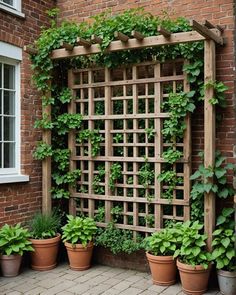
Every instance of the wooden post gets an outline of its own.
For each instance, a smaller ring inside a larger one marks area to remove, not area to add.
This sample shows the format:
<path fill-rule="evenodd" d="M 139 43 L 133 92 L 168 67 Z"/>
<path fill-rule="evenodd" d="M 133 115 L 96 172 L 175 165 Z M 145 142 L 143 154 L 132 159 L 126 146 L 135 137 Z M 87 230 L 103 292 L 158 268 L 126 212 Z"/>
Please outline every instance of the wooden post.
<path fill-rule="evenodd" d="M 208 87 L 205 91 L 204 108 L 204 163 L 205 167 L 214 166 L 215 160 L 215 107 L 209 101 L 214 95 L 214 91 L 213 87 Z M 204 200 L 204 224 L 205 232 L 208 236 L 207 243 L 208 250 L 211 250 L 212 234 L 215 224 L 215 196 L 213 192 L 205 193 Z M 204 80 L 205 84 L 210 81 L 215 81 L 215 42 L 211 40 L 206 40 L 204 43 L 205 46 L 204 50 Z"/>
<path fill-rule="evenodd" d="M 42 212 L 45 213 L 50 213 L 51 211 L 51 157 L 46 157 L 42 162 Z M 51 145 L 51 130 L 43 130 L 42 135 L 43 142 L 47 144 Z M 47 114 L 49 121 L 51 118 L 51 105 L 47 105 L 49 106 L 43 107 L 43 113 Z M 50 97 L 51 94 L 49 90 L 45 96 Z"/>

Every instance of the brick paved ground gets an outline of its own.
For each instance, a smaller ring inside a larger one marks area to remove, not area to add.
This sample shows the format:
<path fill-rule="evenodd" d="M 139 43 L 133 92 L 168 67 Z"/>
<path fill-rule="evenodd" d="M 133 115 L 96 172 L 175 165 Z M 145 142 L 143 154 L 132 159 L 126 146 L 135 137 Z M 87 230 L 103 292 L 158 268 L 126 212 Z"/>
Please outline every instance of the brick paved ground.
<path fill-rule="evenodd" d="M 28 269 L 24 269 L 20 275 L 14 278 L 6 278 L 0 277 L 0 295 L 38 295 L 54 295 L 52 294 L 69 295 L 75 294 L 82 295 L 96 295 L 100 294 L 107 295 L 116 295 L 114 294 L 131 295 L 139 294 L 146 295 L 155 295 L 159 294 L 168 295 L 182 295 L 181 286 L 178 284 L 168 287 L 164 287 L 153 285 L 149 274 L 135 271 L 98 265 L 94 266 L 88 270 L 80 272 L 70 270 L 67 264 L 62 264 L 50 271 L 39 272 Z M 204 294 L 212 295 L 221 294 L 216 290 L 211 290 Z"/>

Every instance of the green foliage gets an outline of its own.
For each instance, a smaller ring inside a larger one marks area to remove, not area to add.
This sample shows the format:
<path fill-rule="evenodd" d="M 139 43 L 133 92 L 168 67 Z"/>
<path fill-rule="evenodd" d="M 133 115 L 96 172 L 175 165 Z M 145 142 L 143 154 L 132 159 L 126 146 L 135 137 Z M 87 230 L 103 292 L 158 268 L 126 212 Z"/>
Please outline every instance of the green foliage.
<path fill-rule="evenodd" d="M 117 133 L 113 138 L 113 139 L 115 143 L 119 143 L 123 142 L 123 134 Z"/>
<path fill-rule="evenodd" d="M 194 266 L 198 265 L 202 265 L 205 269 L 208 268 L 209 262 L 211 259 L 211 254 L 205 250 L 206 248 L 206 242 L 207 236 L 204 234 L 200 234 L 204 226 L 197 221 L 193 222 L 188 221 L 183 223 L 176 223 L 175 227 L 177 235 L 181 241 L 180 249 L 179 247 L 174 253 L 174 257 L 178 257 L 178 259 L 184 263 Z"/>
<path fill-rule="evenodd" d="M 105 167 L 102 165 L 101 164 L 98 168 L 98 174 L 94 176 L 92 184 L 92 187 L 95 194 L 103 194 L 105 193 L 105 189 L 104 186 L 101 186 L 100 183 L 104 181 L 104 177 L 106 172 L 105 171 Z"/>
<path fill-rule="evenodd" d="M 59 94 L 58 98 L 62 104 L 64 104 L 69 103 L 72 99 L 72 94 L 71 89 L 67 88 L 63 88 L 61 92 Z"/>
<path fill-rule="evenodd" d="M 113 163 L 111 166 L 110 170 L 109 183 L 109 187 L 113 192 L 115 188 L 115 184 L 122 176 L 122 168 L 121 164 L 117 163 Z"/>
<path fill-rule="evenodd" d="M 28 230 L 21 227 L 21 225 L 19 224 L 11 226 L 12 225 L 5 224 L 0 230 L 0 253 L 4 255 L 20 255 L 22 256 L 24 252 L 29 251 L 33 251 L 32 244 L 29 240 L 30 234 Z"/>
<path fill-rule="evenodd" d="M 93 157 L 97 156 L 100 150 L 100 143 L 105 140 L 104 139 L 100 133 L 99 135 L 99 130 L 94 130 L 87 129 L 80 131 L 77 136 L 76 141 L 78 143 L 83 143 L 90 140 L 91 146 L 91 156 Z"/>
<path fill-rule="evenodd" d="M 125 253 L 130 254 L 143 248 L 142 241 L 143 240 L 139 237 L 138 236 L 136 242 L 133 238 L 133 235 L 131 231 L 127 230 L 117 229 L 113 223 L 109 223 L 105 229 L 101 228 L 98 229 L 94 242 L 96 246 L 99 246 L 107 248 L 114 254 L 117 254 L 122 252 Z"/>
<path fill-rule="evenodd" d="M 221 213 L 218 217 L 216 222 L 216 226 L 230 229 L 234 229 L 235 224 L 234 219 L 233 221 L 235 211 L 234 208 L 223 208 L 222 212 Z"/>
<path fill-rule="evenodd" d="M 60 229 L 61 223 L 61 218 L 57 212 L 53 211 L 52 213 L 46 214 L 40 213 L 36 213 L 32 219 L 29 224 L 29 227 L 31 238 L 36 239 L 46 239 L 51 238 L 56 236 L 59 229 Z"/>
<path fill-rule="evenodd" d="M 64 171 L 69 167 L 69 163 L 70 151 L 69 149 L 57 149 L 53 151 L 53 159 L 56 164 L 58 169 L 62 171 Z"/>
<path fill-rule="evenodd" d="M 69 191 L 63 188 L 56 187 L 52 187 L 51 191 L 51 195 L 53 199 L 69 199 L 70 195 Z"/>
<path fill-rule="evenodd" d="M 52 177 L 55 182 L 57 185 L 64 184 L 75 184 L 76 180 L 81 176 L 81 170 L 79 169 L 78 169 L 65 173 L 61 174 L 55 173 L 52 174 Z"/>
<path fill-rule="evenodd" d="M 69 132 L 70 130 L 74 129 L 78 129 L 82 126 L 81 125 L 83 118 L 84 117 L 80 114 L 69 114 L 65 113 L 58 116 L 56 121 L 54 124 L 57 131 L 59 135 L 63 135 Z"/>
<path fill-rule="evenodd" d="M 189 64 L 185 64 L 183 68 L 183 69 L 187 74 L 188 81 L 193 84 L 194 82 L 195 84 L 198 80 L 203 71 L 203 67 L 204 65 L 202 60 L 198 60 L 194 62 Z"/>
<path fill-rule="evenodd" d="M 111 210 L 111 214 L 113 222 L 116 223 L 121 215 L 122 215 L 123 211 L 122 207 L 121 207 L 117 205 L 118 206 L 113 207 Z"/>
<path fill-rule="evenodd" d="M 174 255 L 175 252 L 177 248 L 177 246 L 180 242 L 178 237 L 174 228 L 167 228 L 154 233 L 149 237 L 148 236 L 145 240 L 145 249 L 151 254 L 157 256 L 169 256 Z"/>
<path fill-rule="evenodd" d="M 76 217 L 69 215 L 68 216 L 67 215 L 68 221 L 66 225 L 62 227 L 63 233 L 62 238 L 64 242 L 68 242 L 72 244 L 73 245 L 78 244 L 82 244 L 85 248 L 88 243 L 88 242 L 92 241 L 93 237 L 96 232 L 97 228 L 94 220 L 90 218 L 84 218 L 76 216 Z"/>
<path fill-rule="evenodd" d="M 43 114 L 43 118 L 41 120 L 37 120 L 35 121 L 34 128 L 49 129 L 49 130 L 53 128 L 53 124 L 50 120 L 48 114 L 44 113 Z"/>
<path fill-rule="evenodd" d="M 163 152 L 162 156 L 167 163 L 172 164 L 173 164 L 179 160 L 183 157 L 183 153 L 178 150 L 174 149 L 171 147 L 170 147 L 166 150 L 168 151 Z"/>
<path fill-rule="evenodd" d="M 51 157 L 53 153 L 51 145 L 48 144 L 44 142 L 38 142 L 37 146 L 33 154 L 34 158 L 38 160 L 43 160 L 48 157 Z"/>
<path fill-rule="evenodd" d="M 204 90 L 211 88 L 215 89 L 214 90 L 214 97 L 213 97 L 208 101 L 213 105 L 218 105 L 221 107 L 226 107 L 225 92 L 226 90 L 227 92 L 228 88 L 223 82 L 212 81 L 208 81 L 204 86 Z"/>
<path fill-rule="evenodd" d="M 98 211 L 95 216 L 94 219 L 96 222 L 104 222 L 105 220 L 105 208 L 104 206 L 100 206 L 99 208 L 98 206 Z"/>
<path fill-rule="evenodd" d="M 138 172 L 139 180 L 140 184 L 146 189 L 152 184 L 153 184 L 154 180 L 154 176 L 155 176 L 154 172 L 151 168 L 150 163 L 147 162 L 147 159 L 144 164 L 141 167 Z"/>
<path fill-rule="evenodd" d="M 224 163 L 226 159 L 219 151 L 216 152 L 215 167 L 204 167 L 204 165 L 200 164 L 197 171 L 189 178 L 194 181 L 190 195 L 191 195 L 191 216 L 192 220 L 202 220 L 203 216 L 203 201 L 204 193 L 214 192 L 219 198 L 226 198 L 232 196 L 234 193 L 234 189 L 227 185 L 227 175 L 230 170 L 235 171 L 235 166 L 230 163 L 226 164 Z M 214 182 L 211 182 L 213 178 Z"/>
<path fill-rule="evenodd" d="M 147 134 L 148 140 L 152 140 L 150 139 L 154 138 L 156 132 L 154 128 L 153 127 L 151 128 L 145 128 L 145 133 Z"/>
<path fill-rule="evenodd" d="M 169 200 L 170 202 L 173 198 L 173 193 L 176 186 L 181 184 L 183 183 L 183 179 L 180 177 L 178 177 L 176 171 L 172 170 L 166 170 L 168 171 L 164 171 L 160 174 L 157 177 L 158 180 L 164 184 L 162 185 L 166 185 L 169 187 L 162 193 L 162 197 Z"/>

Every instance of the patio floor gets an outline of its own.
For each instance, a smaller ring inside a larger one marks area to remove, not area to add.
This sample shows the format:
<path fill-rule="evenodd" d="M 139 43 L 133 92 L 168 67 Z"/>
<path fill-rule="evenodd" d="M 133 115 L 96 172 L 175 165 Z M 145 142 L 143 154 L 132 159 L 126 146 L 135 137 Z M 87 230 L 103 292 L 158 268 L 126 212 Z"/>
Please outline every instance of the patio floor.
<path fill-rule="evenodd" d="M 135 271 L 109 267 L 100 265 L 96 265 L 85 271 L 73 271 L 69 269 L 68 264 L 65 263 L 52 270 L 41 272 L 28 269 L 24 269 L 22 273 L 18 276 L 13 278 L 6 278 L 0 277 L 0 295 L 18 295 L 22 294 L 27 295 L 34 295 L 38 294 L 43 295 L 51 295 L 55 294 L 66 295 L 78 294 L 87 295 L 98 295 L 96 294 L 113 295 L 117 294 L 130 295 L 140 294 L 145 295 L 155 295 L 159 294 L 168 295 L 180 295 L 184 294 L 181 290 L 181 286 L 179 283 L 169 287 L 165 287 L 154 285 L 152 283 L 150 274 Z M 213 295 L 220 294 L 219 290 L 209 290 L 206 294 Z"/>

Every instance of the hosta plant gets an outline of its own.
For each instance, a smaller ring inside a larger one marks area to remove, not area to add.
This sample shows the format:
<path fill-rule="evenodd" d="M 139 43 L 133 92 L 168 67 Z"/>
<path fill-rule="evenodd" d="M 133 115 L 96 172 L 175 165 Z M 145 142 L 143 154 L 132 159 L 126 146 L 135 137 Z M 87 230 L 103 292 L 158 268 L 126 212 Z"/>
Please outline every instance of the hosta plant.
<path fill-rule="evenodd" d="M 68 242 L 72 244 L 73 245 L 78 244 L 82 244 L 85 248 L 88 243 L 88 242 L 92 241 L 94 234 L 96 233 L 97 227 L 94 220 L 93 219 L 88 217 L 86 218 L 79 217 L 77 216 L 75 217 L 71 215 L 68 215 L 68 221 L 66 225 L 62 227 L 63 233 L 62 238 L 64 242 Z"/>
<path fill-rule="evenodd" d="M 16 226 L 12 225 L 5 224 L 0 230 L 0 253 L 4 255 L 20 255 L 22 256 L 24 252 L 29 251 L 33 251 L 33 249 L 31 245 L 32 244 L 29 240 L 30 234 L 28 230 L 23 228 L 20 224 L 14 225 Z"/>

